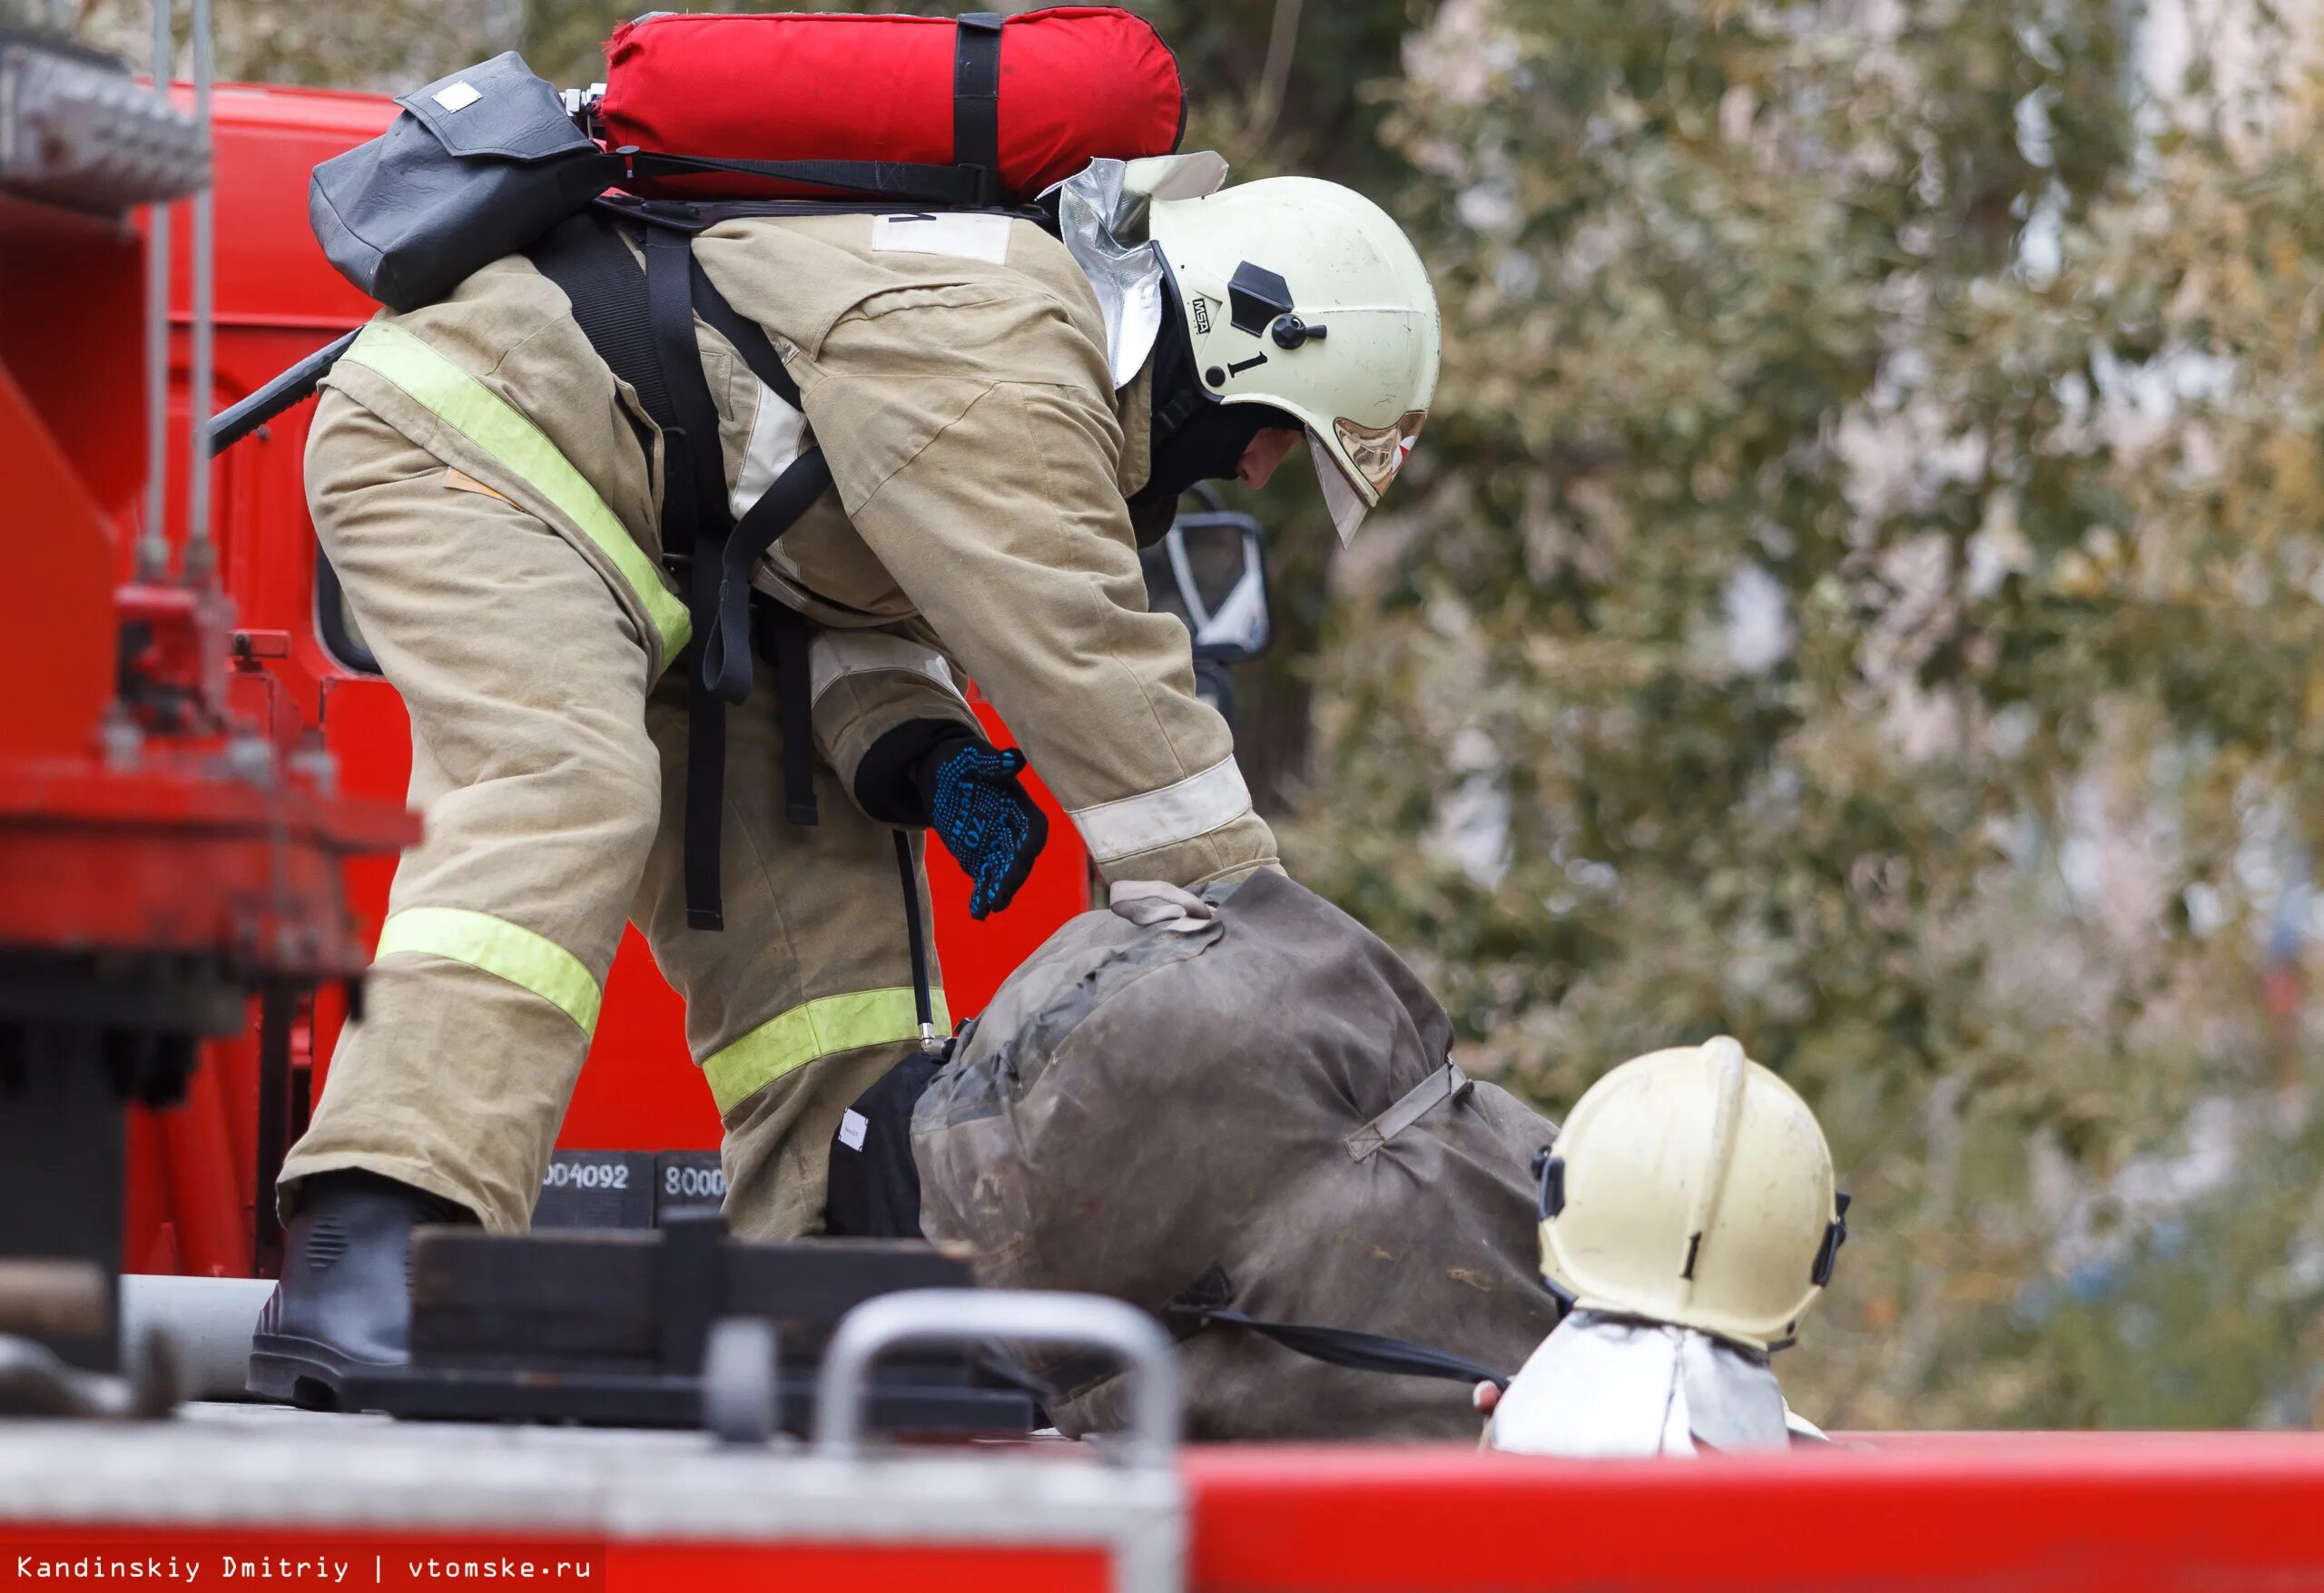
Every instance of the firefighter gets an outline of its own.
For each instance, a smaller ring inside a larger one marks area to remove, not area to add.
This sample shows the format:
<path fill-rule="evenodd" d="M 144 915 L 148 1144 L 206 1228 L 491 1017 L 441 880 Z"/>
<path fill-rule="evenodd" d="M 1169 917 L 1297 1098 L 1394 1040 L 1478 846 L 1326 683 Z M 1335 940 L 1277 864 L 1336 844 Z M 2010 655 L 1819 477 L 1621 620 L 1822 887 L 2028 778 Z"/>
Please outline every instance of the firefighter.
<path fill-rule="evenodd" d="M 360 1022 L 347 1029 L 310 1127 L 281 1172 L 289 1256 L 252 1357 L 253 1389 L 279 1395 L 405 1352 L 404 1247 L 415 1221 L 526 1229 L 625 919 L 637 922 L 687 1008 L 688 1042 L 723 1118 L 728 1218 L 743 1237 L 785 1239 L 822 1228 L 831 1144 L 845 1110 L 919 1041 L 891 827 L 931 831 L 972 878 L 977 915 L 1004 908 L 1045 838 L 1016 752 L 989 746 L 960 689 L 970 676 L 1000 711 L 1106 876 L 1193 887 L 1278 866 L 1218 715 L 1196 695 L 1185 627 L 1146 608 L 1137 543 L 1167 527 L 1180 491 L 1210 477 L 1261 485 L 1305 442 L 1340 535 L 1349 536 L 1402 466 L 1431 400 L 1439 353 L 1436 306 L 1422 261 L 1389 216 L 1346 188 L 1290 177 L 1189 193 L 1105 162 L 1068 211 L 1094 220 L 1071 248 L 1029 221 L 1000 214 L 821 214 L 725 220 L 692 240 L 693 259 L 720 297 L 777 351 L 796 407 L 706 318 L 690 328 L 714 406 L 721 481 L 738 524 L 810 446 L 822 448 L 832 484 L 753 566 L 751 584 L 811 626 L 804 658 L 815 824 L 789 824 L 777 690 L 729 711 L 712 933 L 687 867 L 689 611 L 659 541 L 675 443 L 600 354 L 537 253 L 500 259 L 435 304 L 373 321 L 325 381 L 306 457 L 312 518 L 367 641 L 411 713 L 413 798 L 428 829 L 398 870 Z"/>
<path fill-rule="evenodd" d="M 1702 1045 L 1655 1051 L 1616 1067 L 1582 1095 L 1541 1167 L 1541 1272 L 1570 1311 L 1497 1399 L 1481 1387 L 1479 1404 L 1492 1413 L 1486 1442 L 1498 1450 L 1583 1457 L 1637 1456 L 1782 1446 L 1816 1430 L 1790 1416 L 1768 1363 L 1769 1352 L 1788 1343 L 1828 1279 L 1845 1232 L 1847 1196 L 1836 1191 L 1831 1155 L 1815 1115 L 1796 1092 L 1726 1036 Z"/>

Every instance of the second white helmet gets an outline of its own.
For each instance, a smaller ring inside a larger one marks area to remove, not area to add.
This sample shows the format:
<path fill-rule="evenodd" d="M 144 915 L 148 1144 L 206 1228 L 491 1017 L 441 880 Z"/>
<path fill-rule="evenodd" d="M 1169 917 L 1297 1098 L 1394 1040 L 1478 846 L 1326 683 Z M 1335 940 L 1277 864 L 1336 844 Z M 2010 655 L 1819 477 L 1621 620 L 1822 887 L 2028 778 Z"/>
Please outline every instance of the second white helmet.
<path fill-rule="evenodd" d="M 1168 271 L 1200 378 L 1217 402 L 1263 404 L 1288 413 L 1304 426 L 1334 526 L 1347 539 L 1395 477 L 1413 445 L 1433 399 L 1442 341 L 1438 309 L 1425 269 L 1404 231 L 1379 206 L 1353 190 L 1315 178 L 1276 177 L 1228 187 L 1198 198 L 1154 200 L 1147 228 Z"/>
<path fill-rule="evenodd" d="M 1810 1107 L 1786 1082 L 1746 1056 L 1738 1041 L 1721 1036 L 1702 1045 L 1652 1052 L 1615 1067 L 1581 1095 L 1541 1167 L 1542 1266 L 1545 1276 L 1577 1305 L 1689 1327 L 1762 1351 L 1787 1342 L 1827 1281 L 1846 1229 L 1828 1145 Z"/>

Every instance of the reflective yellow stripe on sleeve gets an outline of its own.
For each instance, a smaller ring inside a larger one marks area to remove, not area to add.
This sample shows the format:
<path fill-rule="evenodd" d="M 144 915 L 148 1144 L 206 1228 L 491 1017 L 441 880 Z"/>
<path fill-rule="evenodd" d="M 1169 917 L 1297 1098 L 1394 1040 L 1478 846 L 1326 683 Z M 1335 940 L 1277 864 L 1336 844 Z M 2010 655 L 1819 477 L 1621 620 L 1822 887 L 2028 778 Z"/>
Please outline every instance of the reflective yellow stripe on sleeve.
<path fill-rule="evenodd" d="M 423 907 L 404 910 L 390 916 L 383 926 L 376 954 L 378 959 L 397 953 L 423 953 L 466 963 L 510 982 L 564 1010 L 587 1034 L 593 1033 L 603 996 L 598 983 L 577 958 L 545 937 L 505 919 L 469 910 Z"/>
<path fill-rule="evenodd" d="M 917 1038 L 919 1027 L 913 991 L 908 987 L 828 996 L 786 1010 L 703 1060 L 702 1067 L 722 1116 L 768 1085 L 824 1057 L 872 1046 Z M 950 1021 L 942 990 L 931 992 L 932 1018 L 940 1034 L 950 1032 Z"/>
<path fill-rule="evenodd" d="M 665 586 L 653 562 L 580 472 L 527 418 L 418 336 L 392 324 L 376 321 L 366 326 L 342 359 L 365 367 L 394 385 L 512 472 L 576 524 L 620 573 L 645 608 L 660 636 L 665 667 L 690 638 L 690 621 L 684 605 Z"/>

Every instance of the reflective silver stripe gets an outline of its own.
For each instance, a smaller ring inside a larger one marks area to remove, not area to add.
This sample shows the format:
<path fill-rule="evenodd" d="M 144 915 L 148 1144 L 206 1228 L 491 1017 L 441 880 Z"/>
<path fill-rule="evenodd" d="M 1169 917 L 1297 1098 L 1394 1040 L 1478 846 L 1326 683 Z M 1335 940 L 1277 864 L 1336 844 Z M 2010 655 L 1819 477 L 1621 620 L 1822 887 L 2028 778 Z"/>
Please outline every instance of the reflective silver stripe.
<path fill-rule="evenodd" d="M 804 414 L 783 400 L 763 382 L 758 382 L 758 400 L 745 451 L 730 498 L 731 514 L 739 520 L 764 494 L 779 476 L 799 457 L 805 434 Z"/>
<path fill-rule="evenodd" d="M 811 702 L 817 702 L 843 677 L 885 672 L 919 674 L 927 676 L 957 699 L 966 703 L 941 654 L 931 647 L 883 632 L 827 629 L 815 632 L 810 649 Z"/>
<path fill-rule="evenodd" d="M 1093 860 L 1103 863 L 1154 849 L 1188 841 L 1222 828 L 1251 811 L 1251 798 L 1232 755 L 1207 771 L 1158 790 L 1069 812 L 1084 839 Z"/>

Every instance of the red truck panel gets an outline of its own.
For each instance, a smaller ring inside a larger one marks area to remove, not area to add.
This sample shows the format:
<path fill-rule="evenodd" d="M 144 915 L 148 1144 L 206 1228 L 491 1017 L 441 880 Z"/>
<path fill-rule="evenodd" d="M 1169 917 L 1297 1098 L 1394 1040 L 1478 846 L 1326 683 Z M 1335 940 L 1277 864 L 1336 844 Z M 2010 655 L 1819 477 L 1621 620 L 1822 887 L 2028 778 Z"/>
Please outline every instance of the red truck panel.
<path fill-rule="evenodd" d="M 1193 1531 L 1189 1582 L 1207 1593 L 1304 1588 L 1337 1593 L 1477 1593 L 1518 1588 L 1618 1593 L 1680 1588 L 1800 1593 L 1879 1589 L 2132 1593 L 2324 1588 L 2324 1439 L 2299 1433 L 1965 1433 L 1860 1436 L 1836 1447 L 1758 1458 L 1601 1461 L 1534 1460 L 1433 1446 L 1196 1448 L 1184 1460 Z"/>

